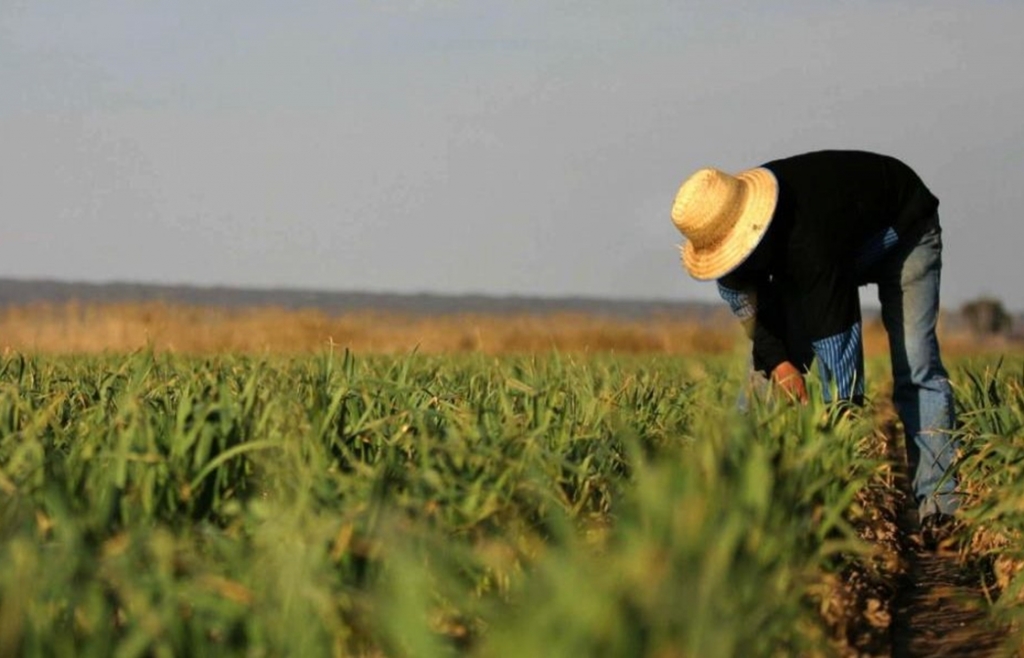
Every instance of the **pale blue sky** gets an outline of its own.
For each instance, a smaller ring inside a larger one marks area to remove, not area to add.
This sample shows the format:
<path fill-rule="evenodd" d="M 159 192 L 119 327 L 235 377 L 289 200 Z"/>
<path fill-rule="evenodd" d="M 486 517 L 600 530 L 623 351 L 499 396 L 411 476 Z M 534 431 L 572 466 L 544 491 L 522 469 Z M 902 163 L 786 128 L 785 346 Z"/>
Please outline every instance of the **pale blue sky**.
<path fill-rule="evenodd" d="M 680 268 L 669 208 L 680 181 L 702 165 L 736 170 L 804 150 L 854 147 L 891 153 L 913 165 L 940 198 L 946 241 L 943 300 L 950 307 L 981 294 L 997 295 L 1016 311 L 1024 308 L 1020 250 L 1024 247 L 1024 3 L 1016 1 L 714 2 L 576 0 L 348 2 L 55 0 L 3 0 L 0 17 L 0 276 L 386 291 L 714 299 L 714 285 L 691 280 Z"/>

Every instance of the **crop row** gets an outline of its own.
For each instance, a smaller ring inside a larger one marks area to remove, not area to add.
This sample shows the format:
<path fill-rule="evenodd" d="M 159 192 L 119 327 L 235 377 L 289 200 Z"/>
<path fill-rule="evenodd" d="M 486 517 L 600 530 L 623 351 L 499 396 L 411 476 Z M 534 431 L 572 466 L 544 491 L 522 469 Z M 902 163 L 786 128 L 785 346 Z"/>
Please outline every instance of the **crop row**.
<path fill-rule="evenodd" d="M 874 569 L 871 547 L 859 538 L 866 496 L 887 472 L 870 415 L 825 423 L 823 408 L 755 404 L 749 413 L 737 413 L 734 390 L 743 369 L 735 360 L 629 357 L 374 357 L 328 354 L 294 360 L 242 357 L 188 358 L 142 353 L 126 357 L 7 357 L 0 364 L 0 655 L 409 655 L 827 655 L 843 644 L 836 616 L 827 613 L 837 575 Z"/>

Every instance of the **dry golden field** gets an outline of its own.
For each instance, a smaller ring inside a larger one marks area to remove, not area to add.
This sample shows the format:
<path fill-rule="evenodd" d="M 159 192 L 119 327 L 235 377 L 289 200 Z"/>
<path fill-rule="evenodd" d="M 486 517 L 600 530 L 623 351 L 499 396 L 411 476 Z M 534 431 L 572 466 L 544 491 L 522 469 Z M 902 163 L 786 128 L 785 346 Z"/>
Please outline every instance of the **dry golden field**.
<path fill-rule="evenodd" d="M 746 349 L 740 327 L 730 320 L 699 322 L 666 317 L 631 320 L 573 314 L 524 315 L 405 315 L 364 312 L 333 316 L 317 310 L 289 310 L 263 307 L 228 309 L 151 302 L 131 304 L 38 304 L 0 309 L 0 348 L 6 352 L 71 353 L 124 352 L 149 347 L 157 351 L 191 354 L 227 352 L 264 353 L 310 353 L 334 347 L 364 353 L 400 353 L 415 350 L 426 353 L 480 352 L 494 354 L 550 351 L 687 354 L 714 354 Z M 994 351 L 1001 346 L 983 346 L 963 335 L 942 335 L 944 349 L 951 353 Z M 885 352 L 885 335 L 877 323 L 867 323 L 865 343 L 868 356 Z"/>

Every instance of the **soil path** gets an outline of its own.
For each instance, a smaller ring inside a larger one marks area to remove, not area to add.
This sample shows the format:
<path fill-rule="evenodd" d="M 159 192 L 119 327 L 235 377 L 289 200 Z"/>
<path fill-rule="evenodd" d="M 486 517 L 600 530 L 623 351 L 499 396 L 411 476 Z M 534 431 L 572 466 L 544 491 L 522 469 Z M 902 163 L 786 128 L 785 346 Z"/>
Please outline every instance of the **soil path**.
<path fill-rule="evenodd" d="M 955 555 L 940 555 L 916 550 L 913 555 L 908 556 L 909 570 L 894 603 L 892 631 L 892 654 L 893 658 L 998 656 L 1003 638 L 1000 632 L 988 624 L 986 610 L 987 603 L 977 575 L 967 574 Z"/>
<path fill-rule="evenodd" d="M 898 521 L 906 570 L 899 582 L 892 608 L 892 658 L 983 657 L 1006 655 L 1001 649 L 1005 634 L 989 623 L 987 609 L 989 605 L 983 585 L 981 568 L 970 566 L 953 551 L 934 551 L 922 547 L 917 511 L 913 509 L 902 436 L 897 432 L 894 422 L 887 422 L 885 428 L 890 457 L 895 465 L 897 486 L 901 489 L 903 504 Z"/>

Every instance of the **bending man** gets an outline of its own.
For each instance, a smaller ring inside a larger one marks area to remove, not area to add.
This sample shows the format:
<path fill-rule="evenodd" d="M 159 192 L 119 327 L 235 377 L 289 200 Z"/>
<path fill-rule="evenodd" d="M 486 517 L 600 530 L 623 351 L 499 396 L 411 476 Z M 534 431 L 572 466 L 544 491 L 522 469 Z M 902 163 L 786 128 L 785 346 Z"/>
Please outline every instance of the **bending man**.
<path fill-rule="evenodd" d="M 950 432 L 954 421 L 954 398 L 936 338 L 942 247 L 937 208 L 940 203 L 911 168 L 893 157 L 858 151 L 819 151 L 776 160 L 733 176 L 715 169 L 700 169 L 682 184 L 672 208 L 672 220 L 686 239 L 680 251 L 685 269 L 698 280 L 717 280 L 720 293 L 744 324 L 753 342 L 753 366 L 794 399 L 807 401 L 804 377 L 812 360 L 817 359 L 827 402 L 863 403 L 864 367 L 858 286 L 877 283 L 883 322 L 889 338 L 894 384 L 894 403 L 904 427 L 915 496 L 926 539 L 949 526 L 957 506 L 955 483 L 948 470 L 958 447 Z"/>

